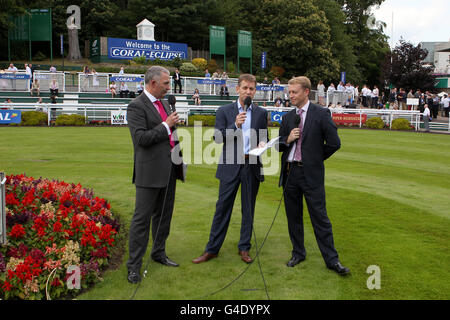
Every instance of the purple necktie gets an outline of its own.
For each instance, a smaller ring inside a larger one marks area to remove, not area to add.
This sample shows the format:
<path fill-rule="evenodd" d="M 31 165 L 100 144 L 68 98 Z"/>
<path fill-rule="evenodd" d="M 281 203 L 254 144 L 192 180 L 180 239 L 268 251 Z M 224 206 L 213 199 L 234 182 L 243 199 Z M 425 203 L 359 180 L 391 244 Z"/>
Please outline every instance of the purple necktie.
<path fill-rule="evenodd" d="M 296 144 L 296 148 L 294 154 L 294 161 L 300 161 L 302 160 L 301 151 L 302 134 L 303 126 L 303 122 L 302 115 L 304 111 L 305 110 L 301 109 L 297 111 L 297 112 L 300 117 L 300 121 L 299 125 L 300 133 L 299 138 Z"/>

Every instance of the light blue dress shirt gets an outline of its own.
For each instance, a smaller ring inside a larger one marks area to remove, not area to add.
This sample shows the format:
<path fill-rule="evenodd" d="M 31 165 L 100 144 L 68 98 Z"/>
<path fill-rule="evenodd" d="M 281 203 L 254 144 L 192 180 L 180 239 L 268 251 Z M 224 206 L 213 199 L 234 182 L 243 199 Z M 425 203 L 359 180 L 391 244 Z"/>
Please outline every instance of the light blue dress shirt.
<path fill-rule="evenodd" d="M 250 149 L 251 126 L 252 104 L 247 110 L 246 115 L 246 119 L 244 123 L 243 123 L 241 127 L 243 136 L 243 150 L 244 154 L 248 154 L 250 150 Z M 239 113 L 245 112 L 244 111 L 243 107 L 240 103 L 239 99 L 238 98 L 237 102 Z"/>

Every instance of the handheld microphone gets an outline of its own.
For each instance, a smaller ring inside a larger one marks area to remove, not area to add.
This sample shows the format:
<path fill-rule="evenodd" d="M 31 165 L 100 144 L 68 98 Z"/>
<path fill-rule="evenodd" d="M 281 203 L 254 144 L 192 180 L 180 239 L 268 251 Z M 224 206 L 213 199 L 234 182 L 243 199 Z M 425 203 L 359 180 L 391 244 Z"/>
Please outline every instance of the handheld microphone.
<path fill-rule="evenodd" d="M 252 102 L 252 98 L 248 96 L 248 97 L 245 98 L 244 103 L 244 107 L 243 105 L 244 111 L 245 113 L 250 106 L 251 106 Z"/>
<path fill-rule="evenodd" d="M 301 119 L 299 114 L 295 114 L 295 127 L 298 128 L 299 128 L 300 123 Z M 298 139 L 297 137 L 296 142 Z"/>
<path fill-rule="evenodd" d="M 176 110 L 175 106 L 176 102 L 176 100 L 175 96 L 171 95 L 168 96 L 168 100 L 170 107 L 171 113 L 175 112 Z"/>

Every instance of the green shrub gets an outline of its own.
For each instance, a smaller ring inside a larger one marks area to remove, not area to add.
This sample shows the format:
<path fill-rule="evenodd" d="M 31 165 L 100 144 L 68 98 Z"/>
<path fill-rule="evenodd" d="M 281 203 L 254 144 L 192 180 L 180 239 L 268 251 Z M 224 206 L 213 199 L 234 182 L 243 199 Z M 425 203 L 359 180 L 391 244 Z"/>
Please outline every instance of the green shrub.
<path fill-rule="evenodd" d="M 185 62 L 181 65 L 180 70 L 180 72 L 193 72 L 197 71 L 197 67 L 191 63 L 187 62 Z"/>
<path fill-rule="evenodd" d="M 218 65 L 215 59 L 212 59 L 208 62 L 207 67 L 208 69 L 211 74 L 215 72 L 216 70 L 217 72 L 218 66 Z"/>
<path fill-rule="evenodd" d="M 206 69 L 207 65 L 207 61 L 203 58 L 196 58 L 192 60 L 192 64 L 195 65 L 198 70 L 204 71 Z"/>
<path fill-rule="evenodd" d="M 365 125 L 369 128 L 376 129 L 380 129 L 384 128 L 384 121 L 379 117 L 373 117 L 367 120 Z"/>
<path fill-rule="evenodd" d="M 392 127 L 390 127 L 394 130 L 411 130 L 412 128 L 410 122 L 406 119 L 401 118 L 397 118 L 392 121 Z"/>
<path fill-rule="evenodd" d="M 57 126 L 84 126 L 85 124 L 85 117 L 81 115 L 76 114 L 66 115 L 68 114 L 63 114 L 59 116 L 58 116 L 55 122 L 56 127 Z"/>
<path fill-rule="evenodd" d="M 215 116 L 213 115 L 192 115 L 188 117 L 188 122 L 190 126 L 193 126 L 195 121 L 199 121 L 203 123 L 201 124 L 204 126 L 214 126 L 215 124 Z"/>
<path fill-rule="evenodd" d="M 46 113 L 37 111 L 25 111 L 27 112 L 22 112 L 21 126 L 38 126 L 47 125 L 48 121 L 48 117 Z"/>

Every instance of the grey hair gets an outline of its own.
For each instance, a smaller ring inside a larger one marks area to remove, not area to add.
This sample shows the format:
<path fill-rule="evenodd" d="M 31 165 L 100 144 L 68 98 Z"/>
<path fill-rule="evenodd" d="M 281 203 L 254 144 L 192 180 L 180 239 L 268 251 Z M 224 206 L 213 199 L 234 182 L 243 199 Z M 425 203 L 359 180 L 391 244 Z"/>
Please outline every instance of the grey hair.
<path fill-rule="evenodd" d="M 169 75 L 170 77 L 170 72 L 166 68 L 159 66 L 153 66 L 146 71 L 144 80 L 145 84 L 147 84 L 151 82 L 151 80 L 159 80 L 160 77 L 163 72 Z"/>

